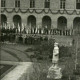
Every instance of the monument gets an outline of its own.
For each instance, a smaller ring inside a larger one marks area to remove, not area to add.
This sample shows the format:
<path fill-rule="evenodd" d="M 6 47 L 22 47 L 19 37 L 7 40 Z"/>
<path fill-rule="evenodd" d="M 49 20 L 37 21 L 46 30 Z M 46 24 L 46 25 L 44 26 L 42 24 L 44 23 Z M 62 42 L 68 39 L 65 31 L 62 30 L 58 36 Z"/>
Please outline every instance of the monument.
<path fill-rule="evenodd" d="M 59 58 L 59 50 L 58 43 L 55 42 L 54 45 L 53 53 L 52 62 L 52 66 L 49 68 L 47 78 L 55 80 L 57 80 L 62 78 L 62 74 L 61 69 L 58 64 Z"/>

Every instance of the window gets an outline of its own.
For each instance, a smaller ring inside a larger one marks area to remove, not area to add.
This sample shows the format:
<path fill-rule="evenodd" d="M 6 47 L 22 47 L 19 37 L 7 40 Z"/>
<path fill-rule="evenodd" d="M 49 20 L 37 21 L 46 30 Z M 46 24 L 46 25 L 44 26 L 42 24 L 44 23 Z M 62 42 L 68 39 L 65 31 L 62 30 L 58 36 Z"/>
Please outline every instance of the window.
<path fill-rule="evenodd" d="M 80 0 L 76 0 L 76 9 L 80 9 Z"/>
<path fill-rule="evenodd" d="M 50 8 L 50 0 L 45 0 L 45 8 Z"/>
<path fill-rule="evenodd" d="M 5 0 L 1 0 L 1 7 L 5 7 Z"/>
<path fill-rule="evenodd" d="M 34 0 L 30 0 L 30 8 L 34 8 L 35 6 L 35 1 Z"/>
<path fill-rule="evenodd" d="M 66 0 L 60 0 L 60 9 L 65 9 L 65 6 Z"/>
<path fill-rule="evenodd" d="M 15 0 L 15 7 L 20 7 L 20 0 Z"/>

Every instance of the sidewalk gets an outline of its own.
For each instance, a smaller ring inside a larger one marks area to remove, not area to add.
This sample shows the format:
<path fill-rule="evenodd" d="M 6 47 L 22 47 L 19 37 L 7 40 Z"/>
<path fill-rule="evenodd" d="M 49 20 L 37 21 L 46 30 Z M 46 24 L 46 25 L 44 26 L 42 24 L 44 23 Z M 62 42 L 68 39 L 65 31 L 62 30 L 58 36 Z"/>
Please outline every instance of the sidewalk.
<path fill-rule="evenodd" d="M 2 61 L 2 63 L 11 64 L 13 63 L 13 65 L 17 65 L 17 67 L 15 68 L 3 77 L 1 80 L 26 80 L 23 78 L 27 78 L 25 79 L 29 80 L 29 75 L 32 69 L 32 63 L 30 62 L 18 62 L 20 63 L 16 62 L 12 62 L 12 63 L 9 61 L 5 62 L 7 61 Z"/>

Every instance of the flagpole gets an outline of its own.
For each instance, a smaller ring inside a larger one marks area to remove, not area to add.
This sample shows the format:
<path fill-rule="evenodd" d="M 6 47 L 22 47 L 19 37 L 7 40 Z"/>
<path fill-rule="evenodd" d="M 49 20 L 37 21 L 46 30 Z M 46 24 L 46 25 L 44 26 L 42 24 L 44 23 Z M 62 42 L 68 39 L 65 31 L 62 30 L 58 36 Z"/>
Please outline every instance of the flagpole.
<path fill-rule="evenodd" d="M 24 30 L 24 26 L 22 22 L 22 25 L 21 32 L 24 33 L 23 30 Z"/>
<path fill-rule="evenodd" d="M 7 29 L 7 25 L 5 23 L 4 25 L 5 31 Z"/>
<path fill-rule="evenodd" d="M 20 27 L 18 22 L 18 30 L 20 34 Z"/>

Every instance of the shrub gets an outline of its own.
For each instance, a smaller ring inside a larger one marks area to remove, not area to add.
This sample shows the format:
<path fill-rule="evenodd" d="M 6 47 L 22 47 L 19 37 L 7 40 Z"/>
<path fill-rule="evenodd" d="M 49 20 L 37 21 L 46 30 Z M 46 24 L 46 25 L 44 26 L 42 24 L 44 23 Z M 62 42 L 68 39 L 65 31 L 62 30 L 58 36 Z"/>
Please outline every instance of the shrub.
<path fill-rule="evenodd" d="M 78 68 L 72 72 L 74 73 L 72 74 L 76 75 L 80 75 L 80 68 Z"/>
<path fill-rule="evenodd" d="M 71 57 L 71 56 L 73 52 L 70 47 L 65 46 L 67 47 L 63 46 L 60 46 L 62 47 L 59 47 L 59 56 L 60 58 L 65 57 Z"/>
<path fill-rule="evenodd" d="M 45 59 L 49 58 L 47 59 L 52 58 L 52 56 L 54 45 L 54 39 L 51 39 L 47 41 L 43 41 L 40 45 L 36 46 L 34 50 L 38 52 L 35 52 L 35 54 L 38 60 L 39 59 Z"/>
<path fill-rule="evenodd" d="M 28 48 L 28 49 L 24 51 L 29 52 L 31 52 L 35 50 L 32 48 Z"/>
<path fill-rule="evenodd" d="M 48 59 L 46 58 L 51 59 L 52 59 L 53 52 L 54 46 L 54 44 L 55 40 L 53 39 L 51 39 L 47 41 L 44 41 L 39 45 L 35 47 L 34 51 L 37 51 L 35 54 L 38 60 L 40 58 L 41 59 L 45 59 L 43 58 Z M 71 57 L 73 52 L 72 48 L 63 46 L 59 46 L 59 56 L 60 58 L 67 57 Z"/>

